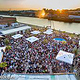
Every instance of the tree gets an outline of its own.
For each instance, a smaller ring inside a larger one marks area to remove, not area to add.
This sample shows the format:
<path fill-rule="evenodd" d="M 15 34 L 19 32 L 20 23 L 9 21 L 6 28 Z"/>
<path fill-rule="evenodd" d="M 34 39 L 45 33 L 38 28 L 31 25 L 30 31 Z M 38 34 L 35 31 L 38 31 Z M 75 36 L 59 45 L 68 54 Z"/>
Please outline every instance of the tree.
<path fill-rule="evenodd" d="M 45 38 L 43 42 L 41 43 L 45 44 L 49 43 L 48 42 L 47 38 L 46 40 Z"/>
<path fill-rule="evenodd" d="M 4 41 L 5 45 L 9 45 L 9 39 L 6 38 Z"/>
<path fill-rule="evenodd" d="M 7 46 L 6 49 L 6 50 L 10 50 L 11 48 L 11 46 Z"/>
<path fill-rule="evenodd" d="M 6 62 L 2 62 L 1 64 L 0 62 L 0 67 L 3 68 L 7 66 L 7 63 Z"/>
<path fill-rule="evenodd" d="M 76 47 L 74 50 L 73 48 L 73 54 L 74 52 L 76 56 L 78 53 L 78 49 Z"/>

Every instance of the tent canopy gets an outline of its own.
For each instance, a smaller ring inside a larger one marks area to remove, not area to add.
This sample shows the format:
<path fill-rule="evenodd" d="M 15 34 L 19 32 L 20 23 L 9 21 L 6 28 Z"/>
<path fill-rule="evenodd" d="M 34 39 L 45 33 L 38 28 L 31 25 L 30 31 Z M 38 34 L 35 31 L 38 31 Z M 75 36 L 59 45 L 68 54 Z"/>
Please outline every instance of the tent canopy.
<path fill-rule="evenodd" d="M 11 36 L 15 39 L 16 39 L 20 38 L 24 35 L 18 34 Z"/>
<path fill-rule="evenodd" d="M 43 32 L 46 34 L 52 34 L 54 32 L 48 31 Z"/>
<path fill-rule="evenodd" d="M 80 39 L 79 41 L 79 46 L 80 44 Z"/>
<path fill-rule="evenodd" d="M 32 28 L 29 26 L 24 26 L 16 28 L 3 31 L 1 31 L 4 35 L 7 34 L 15 33 L 16 32 L 25 30 L 30 29 Z"/>
<path fill-rule="evenodd" d="M 30 33 L 35 34 L 39 34 L 41 32 L 39 31 L 33 31 Z"/>
<path fill-rule="evenodd" d="M 52 32 L 54 30 L 51 29 L 49 29 L 45 31 L 49 31 Z"/>
<path fill-rule="evenodd" d="M 38 38 L 33 36 L 25 39 L 32 43 L 40 39 Z"/>
<path fill-rule="evenodd" d="M 0 63 L 1 63 L 3 55 L 3 52 L 0 52 Z"/>
<path fill-rule="evenodd" d="M 51 34 L 54 33 L 50 30 L 47 30 L 43 33 L 47 34 Z"/>
<path fill-rule="evenodd" d="M 3 53 L 1 50 L 3 49 L 4 51 L 6 47 L 0 47 L 0 63 L 2 61 Z"/>
<path fill-rule="evenodd" d="M 1 25 L 0 23 L 0 27 L 9 26 L 7 24 L 3 25 L 5 24 Z"/>
<path fill-rule="evenodd" d="M 73 62 L 74 54 L 60 50 L 57 56 L 56 55 L 56 59 L 67 63 L 72 64 Z"/>
<path fill-rule="evenodd" d="M 51 29 L 46 30 L 44 33 L 47 34 L 52 34 L 53 32 L 52 31 L 54 30 Z"/>
<path fill-rule="evenodd" d="M 4 37 L 0 35 L 0 38 L 2 38 Z"/>
<path fill-rule="evenodd" d="M 18 25 L 18 23 L 13 23 L 10 25 L 14 26 Z"/>

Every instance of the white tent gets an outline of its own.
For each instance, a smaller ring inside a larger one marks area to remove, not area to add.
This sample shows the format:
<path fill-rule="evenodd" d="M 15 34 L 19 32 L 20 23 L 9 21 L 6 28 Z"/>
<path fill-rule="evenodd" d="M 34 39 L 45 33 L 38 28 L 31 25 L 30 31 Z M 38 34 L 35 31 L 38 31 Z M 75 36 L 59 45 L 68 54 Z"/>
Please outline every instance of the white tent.
<path fill-rule="evenodd" d="M 20 38 L 24 35 L 18 34 L 11 36 L 15 39 L 16 39 Z"/>
<path fill-rule="evenodd" d="M 38 38 L 37 38 L 33 36 L 25 39 L 32 43 L 40 39 Z"/>
<path fill-rule="evenodd" d="M 44 32 L 46 34 L 52 34 L 52 32 L 53 34 L 52 29 L 49 29 Z"/>
<path fill-rule="evenodd" d="M 2 61 L 3 53 L 4 52 L 0 52 L 0 63 Z"/>
<path fill-rule="evenodd" d="M 45 31 L 49 31 L 52 32 L 54 30 L 51 29 L 49 29 Z"/>
<path fill-rule="evenodd" d="M 17 24 L 19 23 L 13 23 L 10 25 L 15 26 L 19 25 Z"/>
<path fill-rule="evenodd" d="M 44 33 L 47 34 L 52 34 L 53 32 L 52 31 L 54 30 L 51 29 L 46 30 Z"/>
<path fill-rule="evenodd" d="M 39 31 L 33 31 L 30 33 L 35 34 L 39 34 L 41 32 Z"/>
<path fill-rule="evenodd" d="M 80 44 L 80 39 L 79 41 L 79 46 Z"/>
<path fill-rule="evenodd" d="M 52 34 L 54 32 L 50 31 L 46 31 L 43 33 L 48 34 Z"/>
<path fill-rule="evenodd" d="M 7 25 L 8 26 L 7 24 L 1 25 L 0 23 L 0 29 L 4 29 Z"/>
<path fill-rule="evenodd" d="M 4 51 L 6 47 L 0 47 L 0 62 L 2 61 L 3 53 L 2 51 L 1 53 L 2 48 Z"/>
<path fill-rule="evenodd" d="M 0 53 L 3 48 L 4 51 L 6 47 L 0 47 Z"/>
<path fill-rule="evenodd" d="M 3 25 L 0 24 L 0 27 L 4 27 L 8 25 L 7 24 Z"/>
<path fill-rule="evenodd" d="M 0 31 L 5 35 L 5 34 L 9 34 L 14 33 L 20 31 L 29 30 L 27 29 L 31 30 L 31 27 L 29 26 L 24 26 L 16 28 L 12 29 Z"/>
<path fill-rule="evenodd" d="M 72 64 L 73 62 L 74 54 L 60 50 L 57 56 L 56 55 L 56 59 L 67 63 Z"/>
<path fill-rule="evenodd" d="M 0 35 L 0 38 L 4 37 Z"/>

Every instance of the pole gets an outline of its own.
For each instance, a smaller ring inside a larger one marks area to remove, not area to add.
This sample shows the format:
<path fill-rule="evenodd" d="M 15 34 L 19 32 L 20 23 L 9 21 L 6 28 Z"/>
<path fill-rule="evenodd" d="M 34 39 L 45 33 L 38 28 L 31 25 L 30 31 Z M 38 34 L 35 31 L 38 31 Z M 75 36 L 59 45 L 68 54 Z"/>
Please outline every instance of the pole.
<path fill-rule="evenodd" d="M 54 21 L 53 23 L 53 27 L 55 30 Z"/>
<path fill-rule="evenodd" d="M 50 29 L 51 27 L 51 20 L 49 20 L 50 24 Z"/>

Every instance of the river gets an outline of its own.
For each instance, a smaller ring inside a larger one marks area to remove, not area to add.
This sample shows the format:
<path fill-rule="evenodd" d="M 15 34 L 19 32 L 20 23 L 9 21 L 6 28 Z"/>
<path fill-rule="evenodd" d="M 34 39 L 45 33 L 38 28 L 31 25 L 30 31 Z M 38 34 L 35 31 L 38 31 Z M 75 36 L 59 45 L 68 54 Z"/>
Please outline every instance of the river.
<path fill-rule="evenodd" d="M 18 22 L 27 23 L 27 24 L 36 25 L 44 27 L 46 26 L 50 26 L 51 24 L 51 28 L 54 29 L 64 31 L 71 33 L 73 33 L 80 34 L 80 23 L 68 23 L 56 21 L 51 21 L 53 20 L 50 21 L 46 19 L 42 19 L 38 18 L 27 17 L 15 16 L 16 17 Z M 12 16 L 0 15 L 1 16 L 11 17 Z M 14 17 L 14 16 L 13 15 L 13 17 Z"/>

